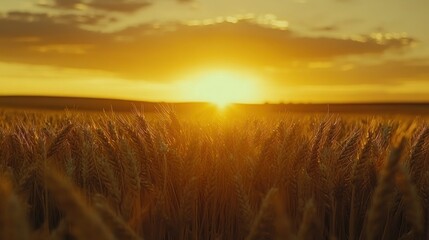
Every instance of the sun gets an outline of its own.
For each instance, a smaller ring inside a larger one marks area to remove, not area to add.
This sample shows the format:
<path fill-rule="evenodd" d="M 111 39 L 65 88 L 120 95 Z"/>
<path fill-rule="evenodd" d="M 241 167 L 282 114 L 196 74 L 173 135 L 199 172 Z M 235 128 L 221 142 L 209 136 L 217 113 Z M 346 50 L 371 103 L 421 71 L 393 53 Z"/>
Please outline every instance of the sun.
<path fill-rule="evenodd" d="M 255 102 L 257 97 L 257 82 L 253 76 L 224 70 L 218 70 L 216 71 L 209 71 L 200 73 L 193 76 L 191 81 L 188 81 L 186 93 L 192 100 L 209 102 L 215 104 L 218 108 L 222 109 L 233 103 L 246 103 Z"/>

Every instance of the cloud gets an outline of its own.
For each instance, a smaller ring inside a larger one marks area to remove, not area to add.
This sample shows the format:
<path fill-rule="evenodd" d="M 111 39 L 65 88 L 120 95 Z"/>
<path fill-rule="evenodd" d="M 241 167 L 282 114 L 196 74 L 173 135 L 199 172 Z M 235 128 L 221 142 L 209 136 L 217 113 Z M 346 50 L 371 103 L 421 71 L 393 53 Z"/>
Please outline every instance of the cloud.
<path fill-rule="evenodd" d="M 280 29 L 246 19 L 240 21 L 215 23 L 191 26 L 182 23 L 158 24 L 146 24 L 114 32 L 104 32 L 92 31 L 80 28 L 80 23 L 74 20 L 60 22 L 61 16 L 56 18 L 22 13 L 14 13 L 0 19 L 0 61 L 107 71 L 126 78 L 158 81 L 175 79 L 179 75 L 185 72 L 207 66 L 229 67 L 240 66 L 258 69 L 264 66 L 274 66 L 281 69 L 291 63 L 298 62 L 332 61 L 350 56 L 381 55 L 390 51 L 406 49 L 415 43 L 415 39 L 401 35 L 363 35 L 356 38 L 343 38 L 303 36 L 291 30 Z M 318 70 L 323 74 L 330 77 L 329 73 Z"/>
<path fill-rule="evenodd" d="M 93 0 L 92 2 L 88 4 L 91 8 L 103 10 L 107 11 L 126 12 L 134 12 L 141 9 L 149 6 L 153 4 L 152 3 L 145 1 L 130 1 L 110 0 Z"/>
<path fill-rule="evenodd" d="M 6 14 L 6 20 L 10 20 L 20 22 L 50 22 L 60 24 L 83 25 L 96 25 L 115 22 L 119 20 L 114 17 L 109 17 L 105 15 L 97 14 L 58 14 L 52 15 L 45 13 L 41 13 L 18 11 L 11 11 Z"/>
<path fill-rule="evenodd" d="M 40 3 L 37 5 L 44 7 L 55 8 L 53 9 L 83 10 L 89 8 L 106 11 L 117 12 L 129 13 L 134 12 L 152 5 L 152 3 L 146 0 L 92 0 L 88 1 L 78 0 L 52 0 L 54 1 L 48 4 L 44 3 Z"/>
<path fill-rule="evenodd" d="M 265 71 L 268 77 L 276 80 L 280 83 L 286 83 L 290 86 L 306 86 L 323 85 L 327 86 L 334 85 L 350 86 L 363 85 L 399 85 L 405 82 L 424 82 L 429 80 L 429 59 L 404 59 L 395 61 L 391 60 L 375 64 L 361 63 L 337 63 L 327 67 L 311 68 L 311 64 L 296 66 L 288 66 L 284 68 L 270 68 Z"/>
<path fill-rule="evenodd" d="M 148 0 L 53 0 L 49 3 L 38 3 L 37 6 L 45 7 L 62 10 L 79 10 L 92 9 L 106 11 L 110 12 L 131 13 L 135 12 L 148 7 L 154 4 L 154 1 Z M 174 0 L 180 3 L 187 3 L 194 2 L 194 0 Z"/>
<path fill-rule="evenodd" d="M 1 47 L 6 49 L 17 44 L 22 44 L 19 49 L 13 49 L 9 51 L 25 52 L 27 47 L 31 47 L 33 43 L 22 43 L 16 39 L 25 38 L 35 38 L 40 39 L 38 44 L 52 44 L 69 43 L 90 42 L 96 44 L 99 39 L 102 35 L 91 31 L 80 29 L 77 24 L 67 23 L 59 23 L 55 20 L 51 18 L 46 18 L 43 20 L 27 21 L 5 18 L 0 20 L 0 27 L 2 30 L 0 33 L 0 41 L 2 41 Z M 95 40 L 94 36 L 100 37 Z M 25 55 L 19 57 L 25 58 Z"/>
<path fill-rule="evenodd" d="M 339 30 L 339 27 L 335 25 L 323 25 L 325 26 L 315 27 L 311 28 L 312 31 L 329 32 L 334 32 Z"/>

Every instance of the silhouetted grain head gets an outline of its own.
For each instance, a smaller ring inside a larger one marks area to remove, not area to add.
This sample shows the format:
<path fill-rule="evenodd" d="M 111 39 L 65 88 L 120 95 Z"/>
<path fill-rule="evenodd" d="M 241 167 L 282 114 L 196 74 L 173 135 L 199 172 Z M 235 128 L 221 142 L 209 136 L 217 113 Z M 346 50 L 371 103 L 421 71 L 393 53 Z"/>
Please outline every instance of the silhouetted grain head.
<path fill-rule="evenodd" d="M 25 217 L 25 211 L 22 204 L 18 198 L 13 191 L 11 181 L 3 175 L 5 173 L 0 173 L 0 192 L 0 239 L 15 240 L 25 240 L 30 239 L 29 228 L 27 224 L 27 220 Z"/>
<path fill-rule="evenodd" d="M 317 215 L 316 207 L 314 201 L 315 200 L 308 200 L 305 206 L 303 217 L 299 228 L 298 235 L 298 239 L 302 240 L 315 239 L 319 239 L 321 236 L 314 235 L 317 234 L 318 224 L 316 219 L 317 217 L 316 213 Z"/>
<path fill-rule="evenodd" d="M 411 181 L 409 174 L 404 167 L 400 167 L 397 176 L 397 185 L 399 190 L 402 194 L 402 199 L 404 206 L 404 210 L 407 221 L 410 223 L 415 237 L 418 238 L 422 237 L 424 233 L 424 211 L 421 200 L 418 194 L 415 185 Z"/>
<path fill-rule="evenodd" d="M 116 239 L 131 240 L 137 240 L 141 239 L 130 227 L 127 223 L 110 208 L 107 202 L 103 196 L 99 195 L 95 195 L 93 199 L 94 207 L 100 216 L 104 221 L 106 225 L 113 233 Z"/>
<path fill-rule="evenodd" d="M 103 222 L 99 215 L 88 206 L 79 192 L 72 184 L 72 183 L 59 174 L 52 170 L 46 169 L 44 173 L 48 190 L 54 198 L 56 203 L 61 211 L 63 212 L 68 220 L 73 226 L 73 234 L 80 239 L 87 239 L 114 240 L 114 237 L 109 229 Z"/>
<path fill-rule="evenodd" d="M 366 236 L 368 240 L 373 240 L 382 238 L 385 225 L 389 209 L 389 205 L 392 201 L 392 197 L 394 190 L 394 185 L 395 175 L 397 171 L 399 162 L 401 158 L 405 145 L 405 140 L 401 139 L 399 144 L 392 150 L 389 157 L 386 162 L 385 166 L 379 180 L 373 196 L 371 206 L 369 210 L 368 216 L 368 220 L 366 226 Z"/>
<path fill-rule="evenodd" d="M 252 225 L 250 232 L 246 238 L 246 240 L 258 240 L 271 239 L 275 238 L 277 234 L 276 225 L 277 219 L 279 214 L 281 214 L 276 211 L 279 209 L 275 204 L 279 204 L 278 199 L 278 189 L 273 188 L 269 190 L 264 199 L 258 213 L 255 218 Z"/>

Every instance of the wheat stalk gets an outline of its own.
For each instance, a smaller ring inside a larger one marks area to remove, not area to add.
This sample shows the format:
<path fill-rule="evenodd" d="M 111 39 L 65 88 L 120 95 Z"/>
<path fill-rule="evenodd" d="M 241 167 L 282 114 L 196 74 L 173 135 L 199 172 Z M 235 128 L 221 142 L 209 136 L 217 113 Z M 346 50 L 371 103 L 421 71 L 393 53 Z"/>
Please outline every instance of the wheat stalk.
<path fill-rule="evenodd" d="M 60 210 L 64 212 L 69 222 L 74 226 L 73 233 L 80 239 L 86 239 L 90 240 L 94 239 L 107 240 L 114 240 L 114 237 L 110 230 L 105 226 L 101 218 L 86 204 L 81 195 L 69 181 L 68 181 L 62 176 L 52 170 L 45 170 L 46 183 L 49 191 L 55 199 Z"/>
<path fill-rule="evenodd" d="M 397 184 L 399 189 L 403 196 L 402 198 L 404 203 L 404 209 L 407 220 L 411 224 L 413 232 L 415 238 L 418 238 L 422 236 L 424 231 L 424 209 L 423 209 L 420 197 L 418 195 L 416 187 L 412 183 L 410 178 L 404 167 L 400 167 L 398 172 L 397 179 Z"/>
<path fill-rule="evenodd" d="M 117 239 L 130 240 L 137 240 L 141 239 L 120 217 L 116 215 L 113 211 L 108 205 L 105 198 L 97 194 L 94 198 L 94 205 L 96 210 L 99 214 L 104 220 L 106 224 L 112 231 Z"/>
<path fill-rule="evenodd" d="M 12 185 L 9 179 L 6 179 L 3 175 L 0 179 L 0 239 L 17 240 L 26 240 L 30 238 L 29 229 L 22 205 L 18 198 L 12 190 Z"/>
<path fill-rule="evenodd" d="M 405 141 L 406 140 L 402 139 L 397 147 L 392 150 L 389 158 L 386 163 L 375 190 L 370 209 L 369 208 L 368 219 L 366 229 L 366 235 L 368 240 L 373 240 L 380 239 L 383 235 L 383 231 L 387 217 L 389 209 L 389 203 L 393 199 L 391 199 L 393 191 L 394 185 L 394 180 L 400 158 L 401 158 L 402 152 L 405 146 Z"/>

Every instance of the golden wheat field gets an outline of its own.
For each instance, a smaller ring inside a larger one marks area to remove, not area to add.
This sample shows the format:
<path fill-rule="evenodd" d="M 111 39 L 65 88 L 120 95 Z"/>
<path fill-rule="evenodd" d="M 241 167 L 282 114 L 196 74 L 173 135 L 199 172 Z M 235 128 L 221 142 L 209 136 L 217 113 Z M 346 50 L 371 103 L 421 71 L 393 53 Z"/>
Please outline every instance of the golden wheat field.
<path fill-rule="evenodd" d="M 37 113 L 2 111 L 0 117 L 0 239 L 98 239 L 102 240 L 125 239 L 228 239 L 232 240 L 287 239 L 424 239 L 428 238 L 429 172 L 429 128 L 426 119 L 394 117 L 303 115 L 289 114 L 273 117 L 212 118 L 206 120 L 180 117 L 172 111 L 148 117 L 138 112 L 132 114 L 118 113 L 87 114 L 66 112 L 62 113 Z"/>

